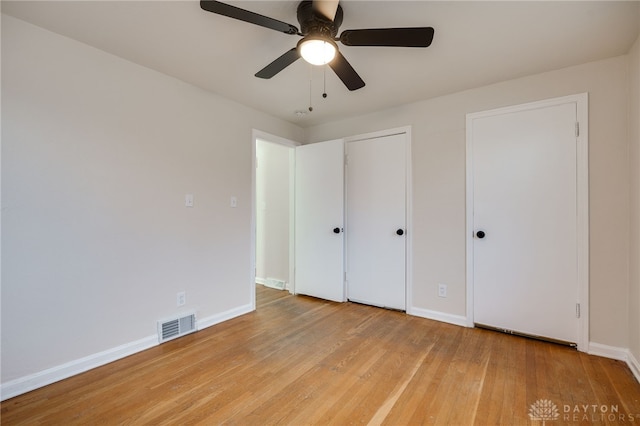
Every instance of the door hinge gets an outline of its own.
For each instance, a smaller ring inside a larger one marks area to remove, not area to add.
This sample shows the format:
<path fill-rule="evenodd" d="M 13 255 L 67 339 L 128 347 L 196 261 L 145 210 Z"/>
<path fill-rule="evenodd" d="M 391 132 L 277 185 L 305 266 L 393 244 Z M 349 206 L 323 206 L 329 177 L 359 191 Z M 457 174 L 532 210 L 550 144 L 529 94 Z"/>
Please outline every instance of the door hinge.
<path fill-rule="evenodd" d="M 575 137 L 579 137 L 580 135 L 580 129 L 579 122 L 575 122 Z"/>
<path fill-rule="evenodd" d="M 576 318 L 580 318 L 581 314 L 580 309 L 580 303 L 576 303 Z"/>

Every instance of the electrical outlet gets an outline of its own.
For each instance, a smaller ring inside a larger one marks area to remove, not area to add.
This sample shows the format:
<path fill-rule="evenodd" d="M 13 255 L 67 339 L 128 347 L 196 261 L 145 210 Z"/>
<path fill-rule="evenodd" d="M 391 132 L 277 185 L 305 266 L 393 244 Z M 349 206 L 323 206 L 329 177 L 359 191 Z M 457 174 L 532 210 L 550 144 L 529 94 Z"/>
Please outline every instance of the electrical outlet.
<path fill-rule="evenodd" d="M 438 296 L 444 298 L 448 297 L 447 296 L 447 285 L 445 284 L 438 284 Z"/>
<path fill-rule="evenodd" d="M 177 293 L 177 306 L 181 306 L 185 305 L 186 301 L 186 292 L 182 291 Z"/>

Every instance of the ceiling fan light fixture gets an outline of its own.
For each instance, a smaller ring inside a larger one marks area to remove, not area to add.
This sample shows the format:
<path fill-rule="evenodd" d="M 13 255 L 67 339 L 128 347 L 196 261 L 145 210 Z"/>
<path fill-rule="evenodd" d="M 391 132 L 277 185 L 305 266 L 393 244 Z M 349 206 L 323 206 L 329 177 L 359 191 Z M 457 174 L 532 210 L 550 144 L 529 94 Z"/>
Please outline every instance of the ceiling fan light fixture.
<path fill-rule="evenodd" d="M 332 40 L 319 37 L 307 36 L 298 42 L 298 51 L 304 60 L 313 65 L 324 65 L 330 62 L 334 59 L 338 49 L 336 43 Z"/>

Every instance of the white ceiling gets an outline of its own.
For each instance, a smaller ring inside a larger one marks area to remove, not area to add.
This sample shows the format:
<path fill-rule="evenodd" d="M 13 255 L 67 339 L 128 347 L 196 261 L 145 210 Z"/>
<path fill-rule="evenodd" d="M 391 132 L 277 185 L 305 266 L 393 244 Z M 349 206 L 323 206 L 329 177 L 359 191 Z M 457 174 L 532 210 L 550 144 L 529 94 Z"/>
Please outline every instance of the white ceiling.
<path fill-rule="evenodd" d="M 323 100 L 323 68 L 312 68 L 301 59 L 268 81 L 254 77 L 256 72 L 296 44 L 300 38 L 203 11 L 197 1 L 24 1 L 2 1 L 2 12 L 85 43 L 304 127 L 523 76 L 625 54 L 638 36 L 640 25 L 640 1 L 497 1 L 377 1 L 343 0 L 344 20 L 340 30 L 366 28 L 428 26 L 436 28 L 433 44 L 428 48 L 340 47 L 341 51 L 366 82 L 364 89 L 349 92 L 329 68 L 326 73 L 327 98 Z M 297 1 L 228 1 L 235 5 L 300 27 L 296 19 Z M 311 100 L 314 110 L 301 118 L 294 111 L 308 111 L 312 78 Z"/>

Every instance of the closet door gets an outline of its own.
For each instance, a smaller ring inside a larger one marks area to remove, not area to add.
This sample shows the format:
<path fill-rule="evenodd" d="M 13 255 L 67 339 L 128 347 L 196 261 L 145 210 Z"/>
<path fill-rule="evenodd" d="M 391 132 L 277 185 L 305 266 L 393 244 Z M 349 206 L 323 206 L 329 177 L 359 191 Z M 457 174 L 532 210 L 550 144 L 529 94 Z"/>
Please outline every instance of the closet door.
<path fill-rule="evenodd" d="M 578 283 L 576 155 L 577 140 L 576 127 L 576 104 L 572 102 L 475 118 L 472 123 L 473 241 L 474 318 L 476 324 L 574 343 L 578 342 Z"/>
<path fill-rule="evenodd" d="M 344 240 L 343 236 L 344 218 L 344 140 L 335 140 L 296 147 L 295 222 L 295 293 L 341 302 L 345 301 L 344 282 Z"/>
<path fill-rule="evenodd" d="M 348 299 L 355 302 L 401 310 L 406 309 L 406 182 L 406 151 L 407 137 L 405 133 L 394 135 L 355 141 L 347 143 L 346 189 L 347 209 L 346 236 L 346 263 Z"/>

